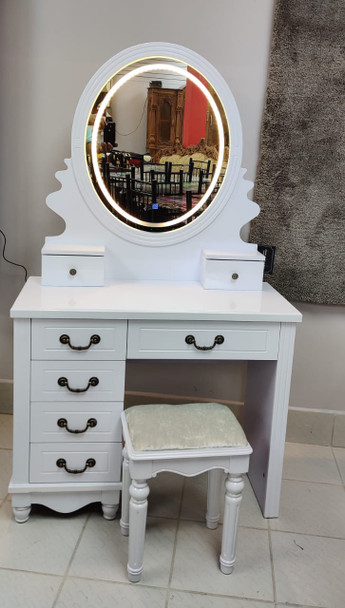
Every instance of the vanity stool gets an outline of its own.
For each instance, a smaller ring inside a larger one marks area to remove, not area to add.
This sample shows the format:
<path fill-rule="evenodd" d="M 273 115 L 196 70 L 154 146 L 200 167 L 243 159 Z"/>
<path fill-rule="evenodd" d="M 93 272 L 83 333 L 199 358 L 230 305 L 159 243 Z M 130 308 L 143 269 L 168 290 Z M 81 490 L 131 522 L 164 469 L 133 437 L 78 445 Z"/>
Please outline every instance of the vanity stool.
<path fill-rule="evenodd" d="M 133 406 L 124 411 L 121 416 L 124 442 L 122 505 L 122 511 L 120 524 L 123 535 L 129 535 L 129 546 L 127 570 L 129 582 L 139 582 L 142 573 L 147 509 L 149 489 L 146 481 L 164 470 L 189 477 L 208 471 L 208 482 L 206 526 L 212 529 L 217 527 L 219 519 L 219 502 L 221 491 L 222 471 L 226 471 L 224 516 L 220 562 L 220 569 L 225 575 L 232 572 L 235 559 L 239 508 L 244 484 L 241 476 L 248 471 L 250 455 L 252 450 L 239 423 L 228 407 L 215 403 L 174 405 L 154 404 Z"/>

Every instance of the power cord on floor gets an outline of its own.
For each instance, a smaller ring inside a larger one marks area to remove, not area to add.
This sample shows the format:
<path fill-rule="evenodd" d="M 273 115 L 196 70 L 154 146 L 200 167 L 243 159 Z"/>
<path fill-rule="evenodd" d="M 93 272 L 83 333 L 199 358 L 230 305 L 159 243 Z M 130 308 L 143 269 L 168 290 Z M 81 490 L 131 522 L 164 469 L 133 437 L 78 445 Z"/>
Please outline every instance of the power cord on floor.
<path fill-rule="evenodd" d="M 4 243 L 2 251 L 2 256 L 5 261 L 10 264 L 21 268 L 24 270 L 25 276 L 24 280 L 27 281 L 28 272 L 26 267 L 23 265 L 13 262 L 6 258 L 5 253 L 6 246 L 7 242 L 5 233 L 0 229 L 0 233 L 2 234 L 4 241 Z"/>

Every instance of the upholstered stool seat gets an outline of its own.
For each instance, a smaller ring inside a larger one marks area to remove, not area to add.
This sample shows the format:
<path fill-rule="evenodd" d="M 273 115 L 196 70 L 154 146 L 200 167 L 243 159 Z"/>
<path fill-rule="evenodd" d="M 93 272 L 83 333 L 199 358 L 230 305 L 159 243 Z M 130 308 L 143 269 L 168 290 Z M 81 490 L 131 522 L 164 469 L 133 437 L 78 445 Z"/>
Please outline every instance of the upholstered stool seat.
<path fill-rule="evenodd" d="M 248 471 L 250 454 L 252 450 L 239 423 L 228 407 L 216 403 L 175 405 L 159 404 L 142 405 L 129 408 L 122 413 L 122 422 L 124 442 L 122 510 L 120 525 L 122 533 L 129 536 L 128 577 L 131 582 L 138 582 L 142 575 L 147 508 L 147 498 L 149 494 L 148 480 L 164 470 L 190 477 L 208 471 L 208 488 L 206 518 L 207 528 L 216 528 L 219 520 L 219 504 L 223 471 L 227 473 L 225 485 L 225 498 L 220 567 L 223 574 L 231 574 L 234 565 L 238 522 L 238 511 L 242 496 L 243 484 L 242 475 Z"/>

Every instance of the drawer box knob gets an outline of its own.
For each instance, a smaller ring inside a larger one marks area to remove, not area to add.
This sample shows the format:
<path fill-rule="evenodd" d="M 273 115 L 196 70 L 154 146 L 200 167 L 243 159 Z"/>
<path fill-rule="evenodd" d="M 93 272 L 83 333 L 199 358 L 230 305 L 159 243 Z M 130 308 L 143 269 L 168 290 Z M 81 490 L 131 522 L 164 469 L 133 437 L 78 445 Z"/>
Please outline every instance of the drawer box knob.
<path fill-rule="evenodd" d="M 61 343 L 65 345 L 67 344 L 71 349 L 80 351 L 89 349 L 93 344 L 99 344 L 101 340 L 100 336 L 96 334 L 92 335 L 90 338 L 89 344 L 85 346 L 75 346 L 71 344 L 70 337 L 66 334 L 62 334 L 59 339 Z"/>
<path fill-rule="evenodd" d="M 59 386 L 64 387 L 65 387 L 71 392 L 79 393 L 86 392 L 90 387 L 94 387 L 98 385 L 100 380 L 96 377 L 91 377 L 88 382 L 88 385 L 84 388 L 78 388 L 74 389 L 69 386 L 68 379 L 64 377 L 60 377 L 57 382 Z"/>
<path fill-rule="evenodd" d="M 94 418 L 89 418 L 86 425 L 84 429 L 70 429 L 68 426 L 68 422 L 65 418 L 62 418 L 58 419 L 57 424 L 60 428 L 65 428 L 69 433 L 78 434 L 86 432 L 88 428 L 94 428 L 97 424 L 97 420 Z"/>
<path fill-rule="evenodd" d="M 69 271 L 69 273 L 71 276 L 75 276 L 77 274 L 77 270 L 75 268 L 71 268 Z"/>
<path fill-rule="evenodd" d="M 83 469 L 69 469 L 67 466 L 66 460 L 62 458 L 61 458 L 56 461 L 56 465 L 60 468 L 64 468 L 65 469 L 67 473 L 74 474 L 79 474 L 84 472 L 88 468 L 93 468 L 96 464 L 96 463 L 95 459 L 91 458 L 87 459 L 87 460 Z"/>
<path fill-rule="evenodd" d="M 201 346 L 197 345 L 195 337 L 192 335 L 187 335 L 185 339 L 185 342 L 190 345 L 193 344 L 196 349 L 204 351 L 212 350 L 216 345 L 221 345 L 224 341 L 224 337 L 221 335 L 217 335 L 214 340 L 213 344 L 210 346 Z"/>
<path fill-rule="evenodd" d="M 235 280 L 237 280 L 239 278 L 239 274 L 237 273 L 233 273 L 232 275 L 232 279 Z"/>

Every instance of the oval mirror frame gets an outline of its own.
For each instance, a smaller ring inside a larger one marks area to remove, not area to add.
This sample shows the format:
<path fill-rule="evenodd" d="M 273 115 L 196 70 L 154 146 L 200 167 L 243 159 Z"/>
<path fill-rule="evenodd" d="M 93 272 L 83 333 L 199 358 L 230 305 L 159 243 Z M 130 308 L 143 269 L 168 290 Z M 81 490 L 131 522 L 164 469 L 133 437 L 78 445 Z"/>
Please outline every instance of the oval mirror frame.
<path fill-rule="evenodd" d="M 134 227 L 151 228 L 172 229 L 192 218 L 195 214 L 199 212 L 211 196 L 217 184 L 222 169 L 224 158 L 225 141 L 224 130 L 221 116 L 216 102 L 207 88 L 194 74 L 188 72 L 179 65 L 163 63 L 160 61 L 153 64 L 138 65 L 139 61 L 130 65 L 131 70 L 119 79 L 110 89 L 106 94 L 98 109 L 94 123 L 93 128 L 91 148 L 92 170 L 100 190 L 104 198 L 109 204 L 124 220 L 128 220 Z M 199 200 L 190 210 L 171 220 L 167 220 L 163 222 L 151 222 L 142 220 L 132 215 L 122 208 L 109 192 L 104 181 L 100 167 L 98 157 L 98 136 L 102 119 L 106 110 L 114 94 L 126 83 L 134 77 L 139 76 L 147 72 L 154 72 L 159 69 L 163 72 L 171 72 L 187 78 L 201 91 L 206 98 L 212 110 L 217 126 L 219 141 L 218 159 L 208 187 Z"/>
<path fill-rule="evenodd" d="M 206 228 L 221 211 L 229 200 L 240 171 L 242 154 L 242 137 L 241 124 L 238 110 L 231 92 L 227 84 L 215 68 L 201 56 L 187 48 L 168 43 L 145 43 L 128 48 L 114 56 L 99 69 L 88 83 L 80 99 L 75 114 L 72 129 L 72 139 L 71 144 L 74 175 L 86 203 L 93 214 L 107 229 L 121 237 L 135 243 L 152 246 L 159 246 L 177 243 L 190 238 Z M 126 66 L 142 60 L 151 58 L 160 59 L 164 64 L 164 59 L 173 59 L 189 65 L 201 74 L 211 85 L 216 92 L 223 106 L 228 125 L 231 141 L 231 149 L 226 172 L 221 186 L 214 200 L 194 221 L 170 231 L 164 232 L 146 232 L 133 227 L 112 216 L 97 194 L 91 182 L 85 156 L 85 143 L 86 129 L 91 109 L 98 94 L 116 73 Z"/>

